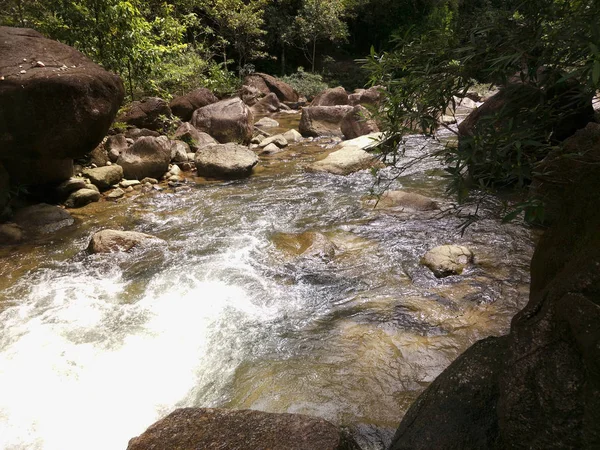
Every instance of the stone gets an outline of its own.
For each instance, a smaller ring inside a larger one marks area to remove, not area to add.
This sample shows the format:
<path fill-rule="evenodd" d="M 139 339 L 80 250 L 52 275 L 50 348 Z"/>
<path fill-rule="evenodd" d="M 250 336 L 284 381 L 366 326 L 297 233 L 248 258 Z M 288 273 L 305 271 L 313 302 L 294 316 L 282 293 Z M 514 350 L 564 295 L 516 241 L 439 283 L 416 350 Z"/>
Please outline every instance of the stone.
<path fill-rule="evenodd" d="M 129 129 L 125 131 L 125 135 L 126 139 L 131 139 L 134 141 L 140 138 L 145 137 L 158 137 L 161 135 L 159 132 L 145 128 L 134 128 Z"/>
<path fill-rule="evenodd" d="M 322 259 L 323 260 L 330 260 L 334 258 L 337 248 L 331 240 L 323 234 L 318 232 L 307 232 L 300 235 L 300 241 L 308 244 L 307 248 L 302 249 L 301 256 L 305 257 Z"/>
<path fill-rule="evenodd" d="M 130 179 L 136 179 L 140 180 L 146 177 L 159 178 L 167 172 L 169 164 L 171 160 L 171 144 L 169 138 L 162 136 L 157 138 L 153 137 L 143 137 L 137 140 L 134 144 L 121 154 L 117 162 L 117 164 L 123 167 L 123 173 L 125 178 Z"/>
<path fill-rule="evenodd" d="M 280 102 L 298 102 L 299 96 L 297 92 L 288 84 L 270 75 L 262 73 L 253 73 L 253 74 L 246 76 L 243 84 L 246 86 L 252 87 L 266 95 L 270 93 L 274 93 Z"/>
<path fill-rule="evenodd" d="M 184 141 L 194 153 L 199 149 L 207 145 L 217 144 L 218 142 L 207 133 L 197 130 L 194 126 L 189 123 L 185 122 L 177 129 L 173 137 L 176 140 Z"/>
<path fill-rule="evenodd" d="M 252 111 L 238 98 L 227 99 L 204 107 L 199 109 L 194 112 L 192 120 L 192 125 L 200 131 L 204 131 L 221 143 L 227 143 L 231 142 L 242 143 L 248 143 L 252 137 L 253 125 L 254 121 Z"/>
<path fill-rule="evenodd" d="M 142 185 L 148 183 L 152 185 L 158 184 L 158 180 L 154 178 L 148 177 L 146 177 L 141 180 Z"/>
<path fill-rule="evenodd" d="M 279 134 L 280 135 L 276 135 L 269 137 L 268 137 L 262 140 L 261 141 L 259 145 L 261 147 L 265 147 L 271 144 L 273 144 L 280 148 L 283 148 L 288 146 L 288 142 L 283 135 Z"/>
<path fill-rule="evenodd" d="M 86 184 L 85 189 L 88 189 L 93 190 L 96 192 L 100 193 L 100 192 L 99 188 L 90 182 L 86 178 Z"/>
<path fill-rule="evenodd" d="M 138 101 L 132 102 L 119 117 L 117 120 L 139 128 L 144 128 L 155 131 L 161 130 L 165 124 L 164 118 L 171 117 L 171 111 L 166 101 L 157 97 L 148 97 Z"/>
<path fill-rule="evenodd" d="M 354 107 L 352 111 L 348 112 L 341 121 L 340 127 L 345 139 L 353 139 L 361 136 L 379 132 L 379 129 L 375 121 L 371 119 L 372 115 L 365 107 L 359 105 Z"/>
<path fill-rule="evenodd" d="M 281 109 L 281 104 L 277 97 L 274 93 L 270 93 L 256 102 L 251 108 L 254 115 L 267 114 L 276 112 Z"/>
<path fill-rule="evenodd" d="M 197 152 L 195 162 L 198 175 L 213 178 L 238 178 L 250 175 L 254 167 L 258 162 L 258 158 L 255 153 L 246 147 L 232 143 L 227 144 L 219 144 L 206 147 Z"/>
<path fill-rule="evenodd" d="M 171 152 L 171 162 L 178 163 L 188 162 L 188 153 L 191 153 L 190 148 L 187 143 L 182 141 L 176 140 L 172 141 Z"/>
<path fill-rule="evenodd" d="M 279 122 L 271 118 L 267 117 L 262 117 L 259 121 L 255 123 L 255 127 L 264 128 L 273 128 L 278 127 L 280 126 Z"/>
<path fill-rule="evenodd" d="M 67 198 L 71 193 L 80 189 L 83 189 L 87 187 L 86 181 L 80 178 L 70 178 L 59 185 L 56 189 L 58 196 L 62 198 Z"/>
<path fill-rule="evenodd" d="M 0 88 L 0 159 L 64 160 L 83 157 L 90 152 L 102 141 L 115 117 L 124 97 L 123 83 L 118 76 L 108 72 L 76 50 L 64 44 L 46 38 L 36 31 L 24 28 L 0 27 L 0 75 L 3 79 Z M 24 59 L 35 61 L 42 54 L 47 61 L 53 61 L 52 65 L 33 67 L 24 75 L 14 74 L 13 68 Z M 59 72 L 55 70 L 56 64 L 70 66 L 68 71 Z"/>
<path fill-rule="evenodd" d="M 9 175 L 12 185 L 36 186 L 45 185 L 56 185 L 65 181 L 73 176 L 73 160 L 69 158 L 65 159 L 24 159 L 8 159 L 3 161 L 4 166 Z"/>
<path fill-rule="evenodd" d="M 413 211 L 430 211 L 439 209 L 438 203 L 429 198 L 419 194 L 396 190 L 394 191 L 386 191 L 378 198 L 369 200 L 368 203 L 377 209 L 397 209 Z"/>
<path fill-rule="evenodd" d="M 207 88 L 198 88 L 187 94 L 173 99 L 169 105 L 173 114 L 185 122 L 191 120 L 193 114 L 196 109 L 218 102 L 218 98 Z"/>
<path fill-rule="evenodd" d="M 288 132 L 283 133 L 283 137 L 289 142 L 297 143 L 302 141 L 303 139 L 302 135 L 297 131 L 297 130 L 294 129 L 290 130 L 286 131 Z"/>
<path fill-rule="evenodd" d="M 345 115 L 354 110 L 352 106 L 311 106 L 302 109 L 302 114 L 299 126 L 299 130 L 302 135 L 306 137 L 331 136 L 342 136 L 343 134 L 340 127 Z"/>
<path fill-rule="evenodd" d="M 0 245 L 13 245 L 22 242 L 24 235 L 22 228 L 16 224 L 12 223 L 0 223 Z"/>
<path fill-rule="evenodd" d="M 117 188 L 115 189 L 106 195 L 106 198 L 111 200 L 115 200 L 121 198 L 125 195 L 125 190 L 124 192 L 121 188 Z"/>
<path fill-rule="evenodd" d="M 126 150 L 129 146 L 127 139 L 124 134 L 116 134 L 118 135 L 109 136 L 106 140 L 104 147 L 107 153 L 108 158 L 111 162 L 115 163 L 122 152 Z"/>
<path fill-rule="evenodd" d="M 65 206 L 69 208 L 77 208 L 82 207 L 93 202 L 97 202 L 101 198 L 101 194 L 95 190 L 91 189 L 80 189 L 70 194 L 68 198 L 65 202 Z"/>
<path fill-rule="evenodd" d="M 381 140 L 383 136 L 383 133 L 371 133 L 373 134 L 366 135 L 353 139 L 341 142 L 339 146 L 344 148 L 349 147 L 356 147 L 365 150 L 375 147 Z"/>
<path fill-rule="evenodd" d="M 453 275 L 460 275 L 469 263 L 473 262 L 473 254 L 467 247 L 454 245 L 443 245 L 434 248 L 426 253 L 422 258 L 421 263 L 432 271 L 437 278 L 441 278 Z"/>
<path fill-rule="evenodd" d="M 269 155 L 279 153 L 282 149 L 273 143 L 266 145 L 260 152 L 260 155 Z"/>
<path fill-rule="evenodd" d="M 178 165 L 172 165 L 170 168 L 168 173 L 172 174 L 170 175 L 174 175 L 178 176 L 182 174 L 182 171 Z"/>
<path fill-rule="evenodd" d="M 129 252 L 134 249 L 157 245 L 166 245 L 165 241 L 154 236 L 142 233 L 130 231 L 122 231 L 106 229 L 94 234 L 88 246 L 88 251 L 95 254 L 104 253 Z"/>
<path fill-rule="evenodd" d="M 326 172 L 338 175 L 347 175 L 354 172 L 375 167 L 381 167 L 381 164 L 375 156 L 357 147 L 347 147 L 333 152 L 324 159 L 316 162 L 309 166 L 309 170 L 317 172 Z"/>
<path fill-rule="evenodd" d="M 19 210 L 14 214 L 13 221 L 27 232 L 46 234 L 52 233 L 66 227 L 71 226 L 74 222 L 73 217 L 66 211 L 60 207 L 42 203 L 24 208 Z"/>
<path fill-rule="evenodd" d="M 382 97 L 382 86 L 374 86 L 368 89 L 358 89 L 348 96 L 349 104 L 353 106 L 360 105 L 367 105 L 376 106 L 380 105 Z"/>
<path fill-rule="evenodd" d="M 101 144 L 91 151 L 89 157 L 90 164 L 96 165 L 98 167 L 106 166 L 110 161 L 108 153 L 105 148 L 102 144 Z"/>
<path fill-rule="evenodd" d="M 330 106 L 349 105 L 349 101 L 348 94 L 342 86 L 334 88 L 327 89 L 316 96 L 311 103 L 311 106 L 315 107 L 320 106 Z"/>
<path fill-rule="evenodd" d="M 258 101 L 258 100 L 266 95 L 255 87 L 243 85 L 238 94 L 238 95 L 246 105 L 250 107 L 254 106 Z"/>
<path fill-rule="evenodd" d="M 141 435 L 130 440 L 127 450 L 171 449 L 176 450 L 258 449 L 281 450 L 359 450 L 357 444 L 337 427 L 325 420 L 297 414 L 275 414 L 258 411 L 197 408 L 185 408 L 176 410 L 150 427 Z"/>
<path fill-rule="evenodd" d="M 9 202 L 11 197 L 10 192 L 10 182 L 9 175 L 1 162 L 0 163 L 0 220 L 5 214 L 5 212 L 8 208 Z"/>
<path fill-rule="evenodd" d="M 140 184 L 143 184 L 144 181 L 132 180 L 122 180 L 119 184 L 120 187 L 126 189 L 130 187 L 136 186 Z M 154 180 L 156 185 L 157 182 L 158 181 Z"/>
<path fill-rule="evenodd" d="M 123 177 L 124 172 L 122 167 L 118 165 L 112 165 L 110 166 L 100 167 L 93 169 L 84 169 L 82 174 L 86 177 L 97 187 L 102 191 L 110 189 L 114 185 L 119 183 Z"/>

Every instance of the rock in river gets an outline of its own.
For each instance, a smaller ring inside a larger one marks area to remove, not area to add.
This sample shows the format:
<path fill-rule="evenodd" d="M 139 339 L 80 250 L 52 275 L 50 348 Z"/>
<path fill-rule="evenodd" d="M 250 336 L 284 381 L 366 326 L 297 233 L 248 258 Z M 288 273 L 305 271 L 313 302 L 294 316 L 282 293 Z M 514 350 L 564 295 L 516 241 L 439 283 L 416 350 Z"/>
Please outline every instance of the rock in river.
<path fill-rule="evenodd" d="M 352 112 L 354 108 L 348 105 L 343 106 L 316 106 L 306 107 L 302 109 L 302 114 L 299 126 L 299 130 L 302 135 L 310 137 L 325 136 L 342 136 L 341 123 L 344 118 L 348 113 Z"/>
<path fill-rule="evenodd" d="M 272 450 L 359 450 L 357 444 L 337 427 L 325 420 L 297 414 L 277 414 L 247 410 L 233 410 L 198 408 L 186 408 L 176 410 L 166 417 L 154 424 L 141 435 L 130 440 L 127 450 L 237 450 L 267 449 Z"/>
<path fill-rule="evenodd" d="M 42 203 L 24 208 L 16 212 L 13 219 L 18 225 L 26 231 L 45 234 L 53 232 L 65 227 L 72 225 L 74 221 L 73 217 L 66 211 L 59 207 Z"/>
<path fill-rule="evenodd" d="M 197 169 L 198 175 L 207 177 L 220 178 L 238 178 L 250 175 L 254 166 L 258 163 L 258 158 L 254 152 L 244 146 L 232 143 L 227 144 L 220 144 L 208 146 L 197 151 L 195 161 Z"/>
<path fill-rule="evenodd" d="M 422 259 L 421 263 L 430 269 L 436 277 L 440 278 L 452 275 L 458 275 L 462 273 L 467 264 L 473 261 L 473 253 L 467 247 L 454 245 L 442 245 L 434 248 L 426 253 Z"/>
<path fill-rule="evenodd" d="M 347 175 L 353 172 L 366 169 L 373 167 L 379 167 L 381 164 L 375 156 L 357 147 L 346 147 L 329 154 L 325 159 L 316 162 L 309 166 L 309 170 L 317 172 L 327 172 L 338 175 Z"/>
<path fill-rule="evenodd" d="M 65 206 L 69 208 L 77 208 L 82 207 L 92 202 L 96 202 L 100 199 L 101 195 L 98 191 L 91 189 L 81 189 L 72 193 L 65 202 Z"/>
<path fill-rule="evenodd" d="M 123 167 L 116 165 L 107 166 L 83 170 L 83 175 L 88 178 L 91 182 L 93 184 L 101 190 L 108 190 L 114 185 L 119 183 L 123 177 Z"/>
<path fill-rule="evenodd" d="M 192 120 L 192 125 L 199 130 L 207 133 L 221 143 L 237 142 L 238 143 L 248 143 L 252 137 L 254 120 L 252 112 L 248 107 L 240 98 L 234 98 L 225 100 L 206 106 L 195 111 Z"/>
<path fill-rule="evenodd" d="M 139 139 L 130 147 L 121 154 L 117 162 L 123 169 L 124 177 L 128 179 L 136 179 L 140 180 L 146 177 L 159 178 L 167 172 L 171 158 L 171 143 L 165 135 L 160 137 L 143 137 Z"/>
<path fill-rule="evenodd" d="M 142 247 L 152 245 L 166 244 L 164 241 L 151 235 L 142 233 L 129 231 L 122 231 L 106 229 L 94 234 L 87 249 L 92 253 L 104 253 L 127 252 L 134 248 Z"/>
<path fill-rule="evenodd" d="M 182 121 L 190 121 L 195 110 L 208 105 L 218 102 L 218 98 L 207 88 L 199 88 L 187 94 L 173 99 L 169 105 L 174 115 L 178 116 Z"/>

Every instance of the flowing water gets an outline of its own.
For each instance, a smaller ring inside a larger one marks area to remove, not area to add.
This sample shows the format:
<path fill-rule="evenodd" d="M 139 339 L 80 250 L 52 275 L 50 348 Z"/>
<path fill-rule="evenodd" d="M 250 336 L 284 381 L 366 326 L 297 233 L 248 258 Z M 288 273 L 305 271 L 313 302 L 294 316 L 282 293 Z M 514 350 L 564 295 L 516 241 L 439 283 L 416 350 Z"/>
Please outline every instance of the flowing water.
<path fill-rule="evenodd" d="M 75 226 L 21 247 L 0 251 L 0 449 L 125 449 L 129 439 L 175 408 L 186 406 L 241 408 L 309 414 L 349 427 L 367 448 L 381 448 L 412 401 L 452 361 L 477 339 L 506 332 L 511 318 L 527 301 L 529 260 L 532 252 L 532 232 L 518 225 L 502 225 L 490 216 L 459 234 L 460 218 L 429 213 L 392 214 L 366 207 L 363 199 L 374 182 L 366 171 L 345 177 L 305 172 L 304 165 L 327 154 L 327 144 L 303 143 L 262 161 L 255 175 L 247 180 L 220 182 L 192 179 L 183 187 L 145 194 L 137 192 L 116 203 L 100 202 L 72 212 L 78 220 Z M 151 233 L 167 241 L 164 246 L 125 254 L 89 255 L 85 250 L 92 233 L 106 227 Z M 421 256 L 431 247 L 447 243 L 466 244 L 476 253 L 476 263 L 461 276 L 437 279 L 418 263 Z M 421 165 L 392 185 L 430 196 L 446 207 L 451 203 L 444 195 L 445 181 L 435 164 Z M 300 257 L 294 251 L 298 233 L 320 231 L 339 247 L 333 260 Z M 287 129 L 297 123 L 297 115 L 280 118 Z M 426 141 L 413 137 L 413 150 Z"/>

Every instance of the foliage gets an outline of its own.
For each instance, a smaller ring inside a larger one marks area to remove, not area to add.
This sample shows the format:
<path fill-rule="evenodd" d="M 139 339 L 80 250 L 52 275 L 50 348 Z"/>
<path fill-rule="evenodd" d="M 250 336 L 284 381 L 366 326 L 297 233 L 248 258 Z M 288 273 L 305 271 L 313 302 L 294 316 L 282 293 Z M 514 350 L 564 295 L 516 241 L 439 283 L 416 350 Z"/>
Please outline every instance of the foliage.
<path fill-rule="evenodd" d="M 282 77 L 282 80 L 292 86 L 300 95 L 305 97 L 310 100 L 329 87 L 328 84 L 323 81 L 323 77 L 320 74 L 305 72 L 302 67 L 299 67 L 297 72 L 289 76 Z"/>

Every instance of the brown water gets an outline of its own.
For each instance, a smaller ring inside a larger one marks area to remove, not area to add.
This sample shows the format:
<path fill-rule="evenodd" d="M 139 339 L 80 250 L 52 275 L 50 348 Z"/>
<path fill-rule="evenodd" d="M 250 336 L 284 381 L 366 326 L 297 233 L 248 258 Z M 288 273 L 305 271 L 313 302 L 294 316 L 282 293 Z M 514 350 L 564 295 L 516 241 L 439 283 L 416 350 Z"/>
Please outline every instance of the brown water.
<path fill-rule="evenodd" d="M 355 430 L 365 448 L 381 449 L 413 399 L 453 360 L 477 339 L 506 332 L 511 318 L 526 303 L 532 242 L 530 230 L 517 225 L 502 225 L 490 215 L 460 235 L 458 218 L 427 213 L 391 214 L 365 207 L 363 200 L 374 182 L 367 171 L 345 177 L 305 172 L 304 166 L 330 152 L 328 141 L 298 144 L 275 156 L 263 159 L 253 178 L 219 183 L 192 177 L 184 187 L 145 194 L 135 192 L 117 203 L 101 202 L 73 211 L 78 224 L 48 239 L 0 252 L 0 449 L 124 449 L 129 439 L 178 406 L 200 406 L 261 409 L 266 411 L 303 413 L 322 417 Z M 89 255 L 84 251 L 92 233 L 105 227 L 149 232 L 167 241 L 165 248 L 122 255 Z M 476 263 L 461 276 L 438 280 L 418 262 L 428 249 L 447 242 L 468 245 L 476 255 Z M 428 161 L 392 185 L 430 196 L 447 208 L 451 202 L 443 196 L 445 183 L 437 164 Z M 321 231 L 338 246 L 334 260 L 299 258 L 283 242 L 304 231 Z M 297 125 L 298 116 L 280 116 L 283 130 Z M 414 151 L 427 142 L 414 136 L 410 147 Z"/>

